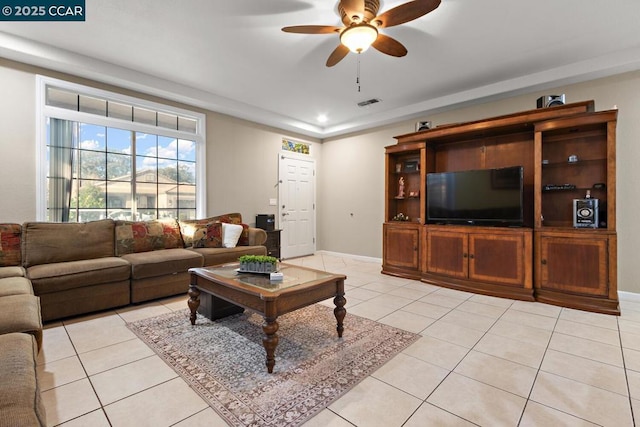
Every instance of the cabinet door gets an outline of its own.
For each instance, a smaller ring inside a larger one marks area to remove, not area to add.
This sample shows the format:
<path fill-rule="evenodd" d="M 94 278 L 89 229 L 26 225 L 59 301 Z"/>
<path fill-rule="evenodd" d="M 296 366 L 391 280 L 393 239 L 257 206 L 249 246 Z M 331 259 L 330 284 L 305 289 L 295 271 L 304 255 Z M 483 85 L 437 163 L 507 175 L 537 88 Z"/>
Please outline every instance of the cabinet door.
<path fill-rule="evenodd" d="M 470 233 L 469 238 L 469 279 L 507 285 L 522 286 L 525 282 L 524 236 L 520 234 L 500 235 Z"/>
<path fill-rule="evenodd" d="M 403 226 L 393 226 L 385 224 L 384 229 L 384 262 L 385 266 L 389 266 L 413 270 L 419 270 L 419 227 Z"/>
<path fill-rule="evenodd" d="M 466 233 L 435 231 L 427 231 L 427 264 L 426 268 L 428 273 L 444 275 L 460 278 L 467 278 L 468 274 L 468 238 Z"/>
<path fill-rule="evenodd" d="M 608 251 L 609 239 L 605 236 L 600 237 L 592 235 L 584 237 L 576 237 L 548 236 L 541 232 L 538 248 L 539 275 L 536 286 L 544 290 L 558 291 L 602 297 L 607 297 L 609 293 L 609 279 Z"/>

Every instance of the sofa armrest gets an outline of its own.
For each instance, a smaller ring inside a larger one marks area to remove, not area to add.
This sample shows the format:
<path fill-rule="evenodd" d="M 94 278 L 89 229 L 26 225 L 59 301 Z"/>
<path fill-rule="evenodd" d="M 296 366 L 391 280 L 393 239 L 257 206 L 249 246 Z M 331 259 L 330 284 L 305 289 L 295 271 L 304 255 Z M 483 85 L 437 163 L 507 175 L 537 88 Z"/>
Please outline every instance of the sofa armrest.
<path fill-rule="evenodd" d="M 251 227 L 249 227 L 249 246 L 264 246 L 267 239 L 267 233 L 262 229 Z"/>

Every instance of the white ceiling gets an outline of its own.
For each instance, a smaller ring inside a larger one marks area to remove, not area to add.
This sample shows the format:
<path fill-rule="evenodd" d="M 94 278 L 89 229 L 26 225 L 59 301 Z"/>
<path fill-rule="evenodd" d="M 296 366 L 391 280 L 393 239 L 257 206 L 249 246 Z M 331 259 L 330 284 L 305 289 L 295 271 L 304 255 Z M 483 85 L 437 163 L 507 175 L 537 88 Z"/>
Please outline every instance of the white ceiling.
<path fill-rule="evenodd" d="M 443 0 L 438 9 L 408 24 L 381 30 L 405 45 L 410 53 L 402 58 L 389 57 L 373 49 L 360 55 L 361 92 L 356 89 L 357 55 L 352 54 L 330 69 L 324 63 L 338 43 L 338 35 L 308 35 L 285 33 L 280 28 L 291 25 L 341 25 L 335 0 L 86 0 L 86 22 L 0 22 L 0 56 L 156 95 L 317 138 L 326 138 L 413 118 L 427 119 L 429 113 L 471 103 L 535 91 L 627 71 L 640 69 L 640 0 Z M 407 0 L 381 0 L 381 13 Z M 364 109 L 356 103 L 376 97 L 383 101 Z M 319 113 L 327 115 L 327 123 L 317 122 Z"/>

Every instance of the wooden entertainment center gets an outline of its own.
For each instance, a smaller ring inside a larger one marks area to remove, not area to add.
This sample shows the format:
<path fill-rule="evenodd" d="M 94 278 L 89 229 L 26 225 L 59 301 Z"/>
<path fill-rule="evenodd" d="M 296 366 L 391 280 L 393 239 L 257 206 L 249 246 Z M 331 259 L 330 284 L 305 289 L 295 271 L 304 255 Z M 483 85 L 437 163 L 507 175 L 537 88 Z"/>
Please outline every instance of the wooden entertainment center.
<path fill-rule="evenodd" d="M 616 132 L 617 110 L 595 112 L 593 100 L 565 105 L 538 109 L 471 122 L 441 126 L 396 137 L 398 143 L 385 148 L 385 222 L 383 226 L 383 273 L 410 278 L 454 289 L 514 299 L 544 302 L 561 306 L 615 315 L 620 315 L 617 293 L 616 182 Z M 523 226 L 515 227 L 433 223 L 427 220 L 427 173 L 497 168 L 523 166 Z M 599 202 L 597 227 L 589 228 L 574 227 L 574 199 L 585 199 L 587 194 Z"/>

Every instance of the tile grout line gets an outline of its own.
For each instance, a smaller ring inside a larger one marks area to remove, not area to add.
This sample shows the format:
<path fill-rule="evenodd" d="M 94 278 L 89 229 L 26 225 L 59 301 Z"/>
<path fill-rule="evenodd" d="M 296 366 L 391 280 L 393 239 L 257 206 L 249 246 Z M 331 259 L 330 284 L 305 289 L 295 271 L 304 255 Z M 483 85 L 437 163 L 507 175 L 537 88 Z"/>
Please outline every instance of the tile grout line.
<path fill-rule="evenodd" d="M 444 411 L 450 413 L 458 418 L 462 419 L 475 425 L 477 424 L 460 416 L 461 415 L 454 414 L 447 410 L 427 401 L 436 391 L 442 384 L 455 370 L 462 362 L 473 350 L 478 343 L 498 321 L 504 314 L 509 309 L 507 308 L 500 316 L 495 319 L 491 326 L 482 335 L 476 342 L 465 354 L 460 360 L 438 384 L 429 394 L 423 401 L 423 404 L 427 403 Z M 457 306 L 451 309 L 447 314 L 454 310 L 457 307 L 462 304 L 462 303 Z M 456 372 L 456 374 L 469 378 L 469 377 Z M 470 378 L 471 380 L 481 382 L 479 383 L 486 384 L 482 382 L 471 378 Z M 497 388 L 497 387 L 493 386 L 487 383 L 486 385 Z M 437 339 L 439 338 L 431 337 Z M 454 344 L 453 342 L 449 344 Z"/>
<path fill-rule="evenodd" d="M 549 348 L 550 343 L 554 332 L 559 320 L 562 310 L 560 311 L 555 319 L 554 326 L 552 330 L 546 345 L 545 350 L 540 361 L 533 380 L 527 397 L 521 414 L 516 426 L 519 426 L 521 423 L 528 405 L 531 401 L 531 396 L 540 372 L 545 357 Z"/>
<path fill-rule="evenodd" d="M 618 331 L 618 335 L 621 352 L 623 369 L 625 377 L 625 381 L 627 388 L 629 404 L 631 415 L 631 419 L 634 426 L 636 425 L 634 412 L 633 409 L 633 399 L 631 393 L 629 381 L 629 377 L 627 371 L 624 348 L 622 340 L 622 335 L 620 330 L 620 326 L 619 322 L 620 318 L 616 318 L 616 323 Z"/>
<path fill-rule="evenodd" d="M 99 405 L 100 405 L 99 410 L 102 412 L 110 426 L 114 426 L 113 425 L 107 414 L 103 404 L 88 373 L 80 356 L 76 346 L 72 338 L 67 329 L 67 324 L 62 320 L 62 325 L 72 346 L 79 363 L 80 363 L 86 378 L 94 394 Z M 92 411 L 82 414 L 74 418 L 75 419 L 85 416 L 94 411 Z M 63 424 L 68 422 L 72 420 L 67 420 Z"/>

